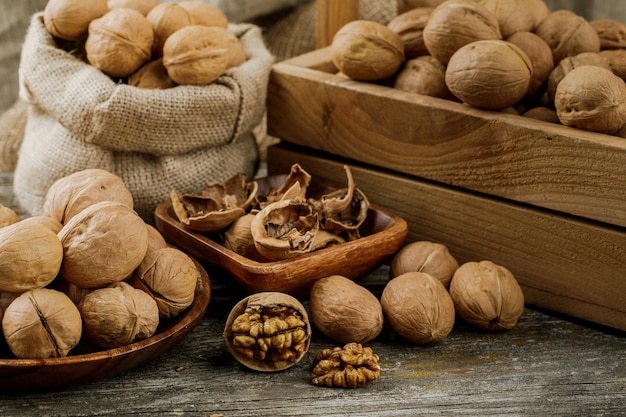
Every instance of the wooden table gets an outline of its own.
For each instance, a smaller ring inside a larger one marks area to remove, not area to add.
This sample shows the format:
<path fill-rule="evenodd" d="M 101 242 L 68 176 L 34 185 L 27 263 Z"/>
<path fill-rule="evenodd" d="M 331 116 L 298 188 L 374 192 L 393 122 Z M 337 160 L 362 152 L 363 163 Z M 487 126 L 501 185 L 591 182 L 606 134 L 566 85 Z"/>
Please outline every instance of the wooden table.
<path fill-rule="evenodd" d="M 311 348 L 301 363 L 285 371 L 274 373 L 258 373 L 242 367 L 229 354 L 221 336 L 226 317 L 232 306 L 246 294 L 222 272 L 207 265 L 213 291 L 208 311 L 199 325 L 175 348 L 150 363 L 119 376 L 85 385 L 40 393 L 0 394 L 0 416 L 59 416 L 186 415 L 209 416 L 405 416 L 426 415 L 586 415 L 626 415 L 626 337 L 625 333 L 527 307 L 516 328 L 506 332 L 486 333 L 474 330 L 459 321 L 449 336 L 441 343 L 430 346 L 414 346 L 403 341 L 386 328 L 378 338 L 367 344 L 379 355 L 382 371 L 379 379 L 355 390 L 315 387 L 309 381 L 309 366 L 315 353 L 323 348 L 337 346 L 319 332 L 314 332 Z M 384 265 L 359 281 L 379 296 L 387 277 L 388 267 Z M 0 203 L 10 203 L 10 177 L 0 176 Z"/>

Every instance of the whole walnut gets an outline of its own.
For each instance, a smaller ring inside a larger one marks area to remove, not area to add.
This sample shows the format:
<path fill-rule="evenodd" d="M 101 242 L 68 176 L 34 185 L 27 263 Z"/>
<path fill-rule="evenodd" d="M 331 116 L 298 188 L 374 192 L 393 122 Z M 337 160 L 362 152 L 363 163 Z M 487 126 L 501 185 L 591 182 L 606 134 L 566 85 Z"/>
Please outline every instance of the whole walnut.
<path fill-rule="evenodd" d="M 104 201 L 116 201 L 126 205 L 132 209 L 134 204 L 132 195 L 120 177 L 108 171 L 101 169 L 85 169 L 68 175 L 57 180 L 51 185 L 46 194 L 43 206 L 43 213 L 63 224 L 85 208 L 97 202 Z"/>
<path fill-rule="evenodd" d="M 617 76 L 610 70 L 596 66 L 586 65 L 574 69 L 565 76 L 557 86 L 555 97 L 555 108 L 560 121 L 564 125 L 607 134 L 613 134 L 622 128 L 626 121 L 626 85 L 623 79 Z"/>
<path fill-rule="evenodd" d="M 528 110 L 521 115 L 532 119 L 545 121 L 547 122 L 560 124 L 560 120 L 559 120 L 555 110 L 548 107 L 538 106 Z"/>
<path fill-rule="evenodd" d="M 192 20 L 192 24 L 197 25 L 214 26 L 218 26 L 223 28 L 227 28 L 229 22 L 227 16 L 217 7 L 204 1 L 194 0 L 185 0 L 177 4 L 185 9 L 190 13 Z"/>
<path fill-rule="evenodd" d="M 469 0 L 448 0 L 436 7 L 433 11 L 423 31 L 424 42 L 428 52 L 446 66 L 454 53 L 463 46 L 478 40 L 485 40 L 502 39 L 498 21 L 495 15 L 489 10 L 475 1 Z"/>
<path fill-rule="evenodd" d="M 548 97 L 553 104 L 554 102 L 557 86 L 564 77 L 575 68 L 585 65 L 592 65 L 611 70 L 609 63 L 606 60 L 600 53 L 592 52 L 584 52 L 573 56 L 568 56 L 562 59 L 550 72 L 547 81 L 547 91 Z"/>
<path fill-rule="evenodd" d="M 626 49 L 616 49 L 614 50 L 601 50 L 599 54 L 607 63 L 615 75 L 616 75 L 625 80 L 626 80 Z"/>
<path fill-rule="evenodd" d="M 160 318 L 167 318 L 176 317 L 191 305 L 194 299 L 196 285 L 198 278 L 197 268 L 193 260 L 181 250 L 171 247 L 167 247 L 148 253 L 142 262 L 136 269 L 129 283 L 133 286 L 144 291 L 152 296 L 158 305 Z"/>
<path fill-rule="evenodd" d="M 535 17 L 531 8 L 529 8 L 527 0 L 480 0 L 479 3 L 493 13 L 496 17 L 498 21 L 501 34 L 503 38 L 509 37 L 517 32 L 523 31 L 530 32 L 534 30 L 535 26 Z"/>
<path fill-rule="evenodd" d="M 94 290 L 83 296 L 78 306 L 83 322 L 83 329 L 86 340 L 95 347 L 109 349 L 120 347 L 148 338 L 156 332 L 159 322 L 159 310 L 155 300 L 150 295 L 139 289 L 133 287 L 125 282 L 119 282 L 107 287 Z"/>
<path fill-rule="evenodd" d="M 451 100 L 456 99 L 449 90 L 445 81 L 445 67 L 440 62 L 430 55 L 423 55 L 406 61 L 399 70 L 394 79 L 394 88 L 409 92 Z"/>
<path fill-rule="evenodd" d="M 193 24 L 193 18 L 190 12 L 176 3 L 170 2 L 163 2 L 155 7 L 148 13 L 146 17 L 152 25 L 154 36 L 154 41 L 152 47 L 152 54 L 153 58 L 160 58 L 163 54 L 163 47 L 168 38 L 175 32 L 185 27 Z"/>
<path fill-rule="evenodd" d="M 144 221 L 131 209 L 122 203 L 109 201 L 102 201 L 89 206 L 70 219 L 63 227 L 58 236 L 63 246 L 63 261 L 60 272 L 63 277 L 77 286 L 90 289 L 102 287 L 128 278 L 134 270 L 142 261 L 147 251 L 148 243 L 148 232 Z"/>
<path fill-rule="evenodd" d="M 368 289 L 341 275 L 333 275 L 316 280 L 310 291 L 309 310 L 312 323 L 323 333 L 331 339 L 340 343 L 348 343 L 352 342 L 365 343 L 377 337 L 382 330 L 384 319 L 381 305 L 378 299 Z"/>
<path fill-rule="evenodd" d="M 399 35 L 386 26 L 378 22 L 362 20 L 355 20 L 341 27 L 334 36 L 330 48 L 332 60 L 338 70 L 352 79 L 364 81 L 372 81 L 383 80 L 392 77 L 405 60 L 404 51 L 404 45 Z"/>
<path fill-rule="evenodd" d="M 542 94 L 546 87 L 546 82 L 554 66 L 552 51 L 548 44 L 541 38 L 532 32 L 522 31 L 518 31 L 505 40 L 515 45 L 527 55 L 531 62 L 533 69 L 527 93 L 525 98 L 530 100 L 538 98 Z"/>
<path fill-rule="evenodd" d="M 600 40 L 600 49 L 603 50 L 617 49 L 626 48 L 626 23 L 624 23 L 614 19 L 604 18 L 606 19 L 597 19 L 589 22 L 591 26 L 596 32 Z"/>
<path fill-rule="evenodd" d="M 11 208 L 0 204 L 0 228 L 19 222 L 20 218 L 16 212 Z"/>
<path fill-rule="evenodd" d="M 424 55 L 428 55 L 428 51 L 425 46 L 423 36 L 423 30 L 434 8 L 432 7 L 417 7 L 406 12 L 399 14 L 388 22 L 387 25 L 391 30 L 398 34 L 403 43 L 405 59 L 412 59 Z"/>
<path fill-rule="evenodd" d="M 44 9 L 44 13 L 43 17 L 45 26 L 48 32 L 57 37 L 66 40 L 76 40 L 80 39 L 87 34 L 89 24 L 94 20 L 104 15 L 109 9 L 107 4 L 107 0 L 83 0 L 79 1 L 71 0 L 48 0 Z"/>
<path fill-rule="evenodd" d="M 149 61 L 128 77 L 128 84 L 139 88 L 150 89 L 163 89 L 172 88 L 178 85 L 169 76 L 161 58 Z"/>
<path fill-rule="evenodd" d="M 227 68 L 230 61 L 230 51 L 227 38 L 224 33 L 226 29 L 215 26 L 192 25 L 184 27 L 171 35 L 164 44 L 163 51 L 163 63 L 171 79 L 180 84 L 187 84 L 198 85 L 209 84 L 216 80 Z"/>
<path fill-rule="evenodd" d="M 439 342 L 446 338 L 453 328 L 455 319 L 455 311 L 453 302 L 447 290 L 440 281 L 428 274 L 421 272 L 408 272 L 388 281 L 381 296 L 381 303 L 385 317 L 393 330 L 403 338 L 415 344 L 426 344 Z"/>
<path fill-rule="evenodd" d="M 45 288 L 40 288 L 24 292 L 11 302 L 4 312 L 2 320 L 2 328 L 7 344 L 16 357 L 27 359 L 39 359 L 65 357 L 79 343 L 82 333 L 82 321 L 80 313 L 72 301 L 64 294 L 56 290 Z"/>
<path fill-rule="evenodd" d="M 109 9 L 120 8 L 128 8 L 136 10 L 145 16 L 155 7 L 160 4 L 158 0 L 108 0 L 108 5 Z"/>
<path fill-rule="evenodd" d="M 35 216 L 31 216 L 21 220 L 21 224 L 36 223 L 43 225 L 48 228 L 57 235 L 59 233 L 63 226 L 59 221 L 48 216 L 44 215 L 37 215 Z"/>
<path fill-rule="evenodd" d="M 89 26 L 89 33 L 85 45 L 86 52 L 89 63 L 111 77 L 124 77 L 130 75 L 151 58 L 151 51 L 154 39 L 154 35 L 151 24 L 144 15 L 134 9 L 118 8 L 110 11 L 103 16 L 92 21 Z"/>
<path fill-rule="evenodd" d="M 485 330 L 503 330 L 513 328 L 522 314 L 524 306 L 524 295 L 517 281 L 511 272 L 504 267 L 489 261 L 482 261 L 478 262 L 467 262 L 459 267 L 452 278 L 449 291 L 457 313 L 460 318 L 474 327 Z"/>
<path fill-rule="evenodd" d="M 552 12 L 539 23 L 534 32 L 548 43 L 552 51 L 554 63 L 556 66 L 564 57 L 576 55 L 583 52 L 600 52 L 600 40 L 598 34 L 586 19 L 569 10 L 561 9 Z"/>
<path fill-rule="evenodd" d="M 451 92 L 461 101 L 476 107 L 490 109 L 502 109 L 512 106 L 523 98 L 527 94 L 532 74 L 532 63 L 526 54 L 514 44 L 501 40 L 484 40 L 470 43 L 457 50 L 451 58 L 447 66 L 445 75 L 446 83 Z"/>
<path fill-rule="evenodd" d="M 441 243 L 425 241 L 416 241 L 406 245 L 395 254 L 390 265 L 389 274 L 390 280 L 407 272 L 419 272 L 426 273 L 441 281 L 445 288 L 448 288 L 453 275 L 459 265 L 457 261 L 450 253 L 447 247 Z"/>

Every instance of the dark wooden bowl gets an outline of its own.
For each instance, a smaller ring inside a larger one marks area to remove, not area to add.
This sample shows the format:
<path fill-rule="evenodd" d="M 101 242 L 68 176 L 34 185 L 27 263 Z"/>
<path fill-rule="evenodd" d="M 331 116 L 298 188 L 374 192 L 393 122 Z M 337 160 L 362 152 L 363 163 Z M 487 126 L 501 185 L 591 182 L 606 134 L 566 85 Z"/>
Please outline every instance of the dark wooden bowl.
<path fill-rule="evenodd" d="M 360 230 L 362 237 L 356 240 L 318 250 L 292 259 L 268 262 L 259 262 L 240 255 L 228 249 L 209 236 L 186 229 L 174 214 L 171 202 L 164 202 L 155 209 L 155 225 L 167 241 L 187 252 L 198 259 L 223 268 L 248 292 L 276 291 L 283 292 L 299 297 L 306 296 L 310 288 L 317 279 L 336 274 L 352 279 L 364 276 L 379 266 L 402 246 L 408 232 L 408 227 L 405 220 L 371 204 L 366 220 Z M 271 187 L 279 185 L 285 176 L 272 176 L 258 179 L 260 195 L 264 193 Z M 314 197 L 337 187 L 327 184 L 317 183 L 313 180 L 306 196 Z"/>
<path fill-rule="evenodd" d="M 145 363 L 168 351 L 177 344 L 197 325 L 208 308 L 211 292 L 209 277 L 205 269 L 196 261 L 198 269 L 198 280 L 192 305 L 176 318 L 162 322 L 156 334 L 149 338 L 129 345 L 104 351 L 72 355 L 61 358 L 37 359 L 0 359 L 0 392 L 10 391 L 17 392 L 50 390 L 67 386 L 83 384 L 120 374 Z"/>

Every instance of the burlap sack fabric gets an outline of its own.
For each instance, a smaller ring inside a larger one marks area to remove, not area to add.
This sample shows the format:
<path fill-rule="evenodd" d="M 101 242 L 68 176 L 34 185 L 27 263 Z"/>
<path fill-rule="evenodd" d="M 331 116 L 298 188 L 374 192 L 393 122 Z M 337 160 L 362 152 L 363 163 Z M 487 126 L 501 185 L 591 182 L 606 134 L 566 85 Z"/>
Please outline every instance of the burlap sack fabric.
<path fill-rule="evenodd" d="M 23 47 L 20 69 L 20 96 L 29 103 L 27 123 L 14 176 L 14 192 L 21 206 L 32 215 L 41 214 L 46 192 L 54 181 L 73 172 L 88 168 L 101 168 L 117 174 L 124 180 L 134 197 L 136 211 L 147 221 L 152 223 L 154 207 L 168 198 L 171 191 L 186 192 L 200 191 L 207 182 L 224 180 L 240 172 L 253 176 L 258 162 L 258 150 L 252 131 L 261 122 L 265 109 L 266 89 L 273 57 L 266 48 L 259 28 L 249 24 L 230 24 L 229 29 L 241 39 L 248 61 L 240 66 L 229 70 L 215 82 L 206 86 L 184 86 L 163 90 L 147 90 L 116 83 L 97 69 L 60 49 L 44 27 L 42 13 L 33 16 Z"/>

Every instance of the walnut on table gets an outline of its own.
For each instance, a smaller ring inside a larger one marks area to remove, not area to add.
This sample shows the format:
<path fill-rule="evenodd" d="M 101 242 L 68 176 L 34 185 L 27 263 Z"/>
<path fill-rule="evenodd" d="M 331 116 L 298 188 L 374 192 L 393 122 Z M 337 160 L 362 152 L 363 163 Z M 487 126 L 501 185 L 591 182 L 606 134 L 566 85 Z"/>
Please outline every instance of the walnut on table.
<path fill-rule="evenodd" d="M 368 347 L 364 347 L 360 344 L 355 342 L 346 344 L 343 348 L 337 347 L 330 349 L 324 349 L 319 352 L 314 359 L 312 364 L 311 381 L 313 385 L 330 387 L 351 388 L 357 388 L 368 382 L 375 380 L 380 376 L 379 356 L 373 353 L 372 349 Z"/>

